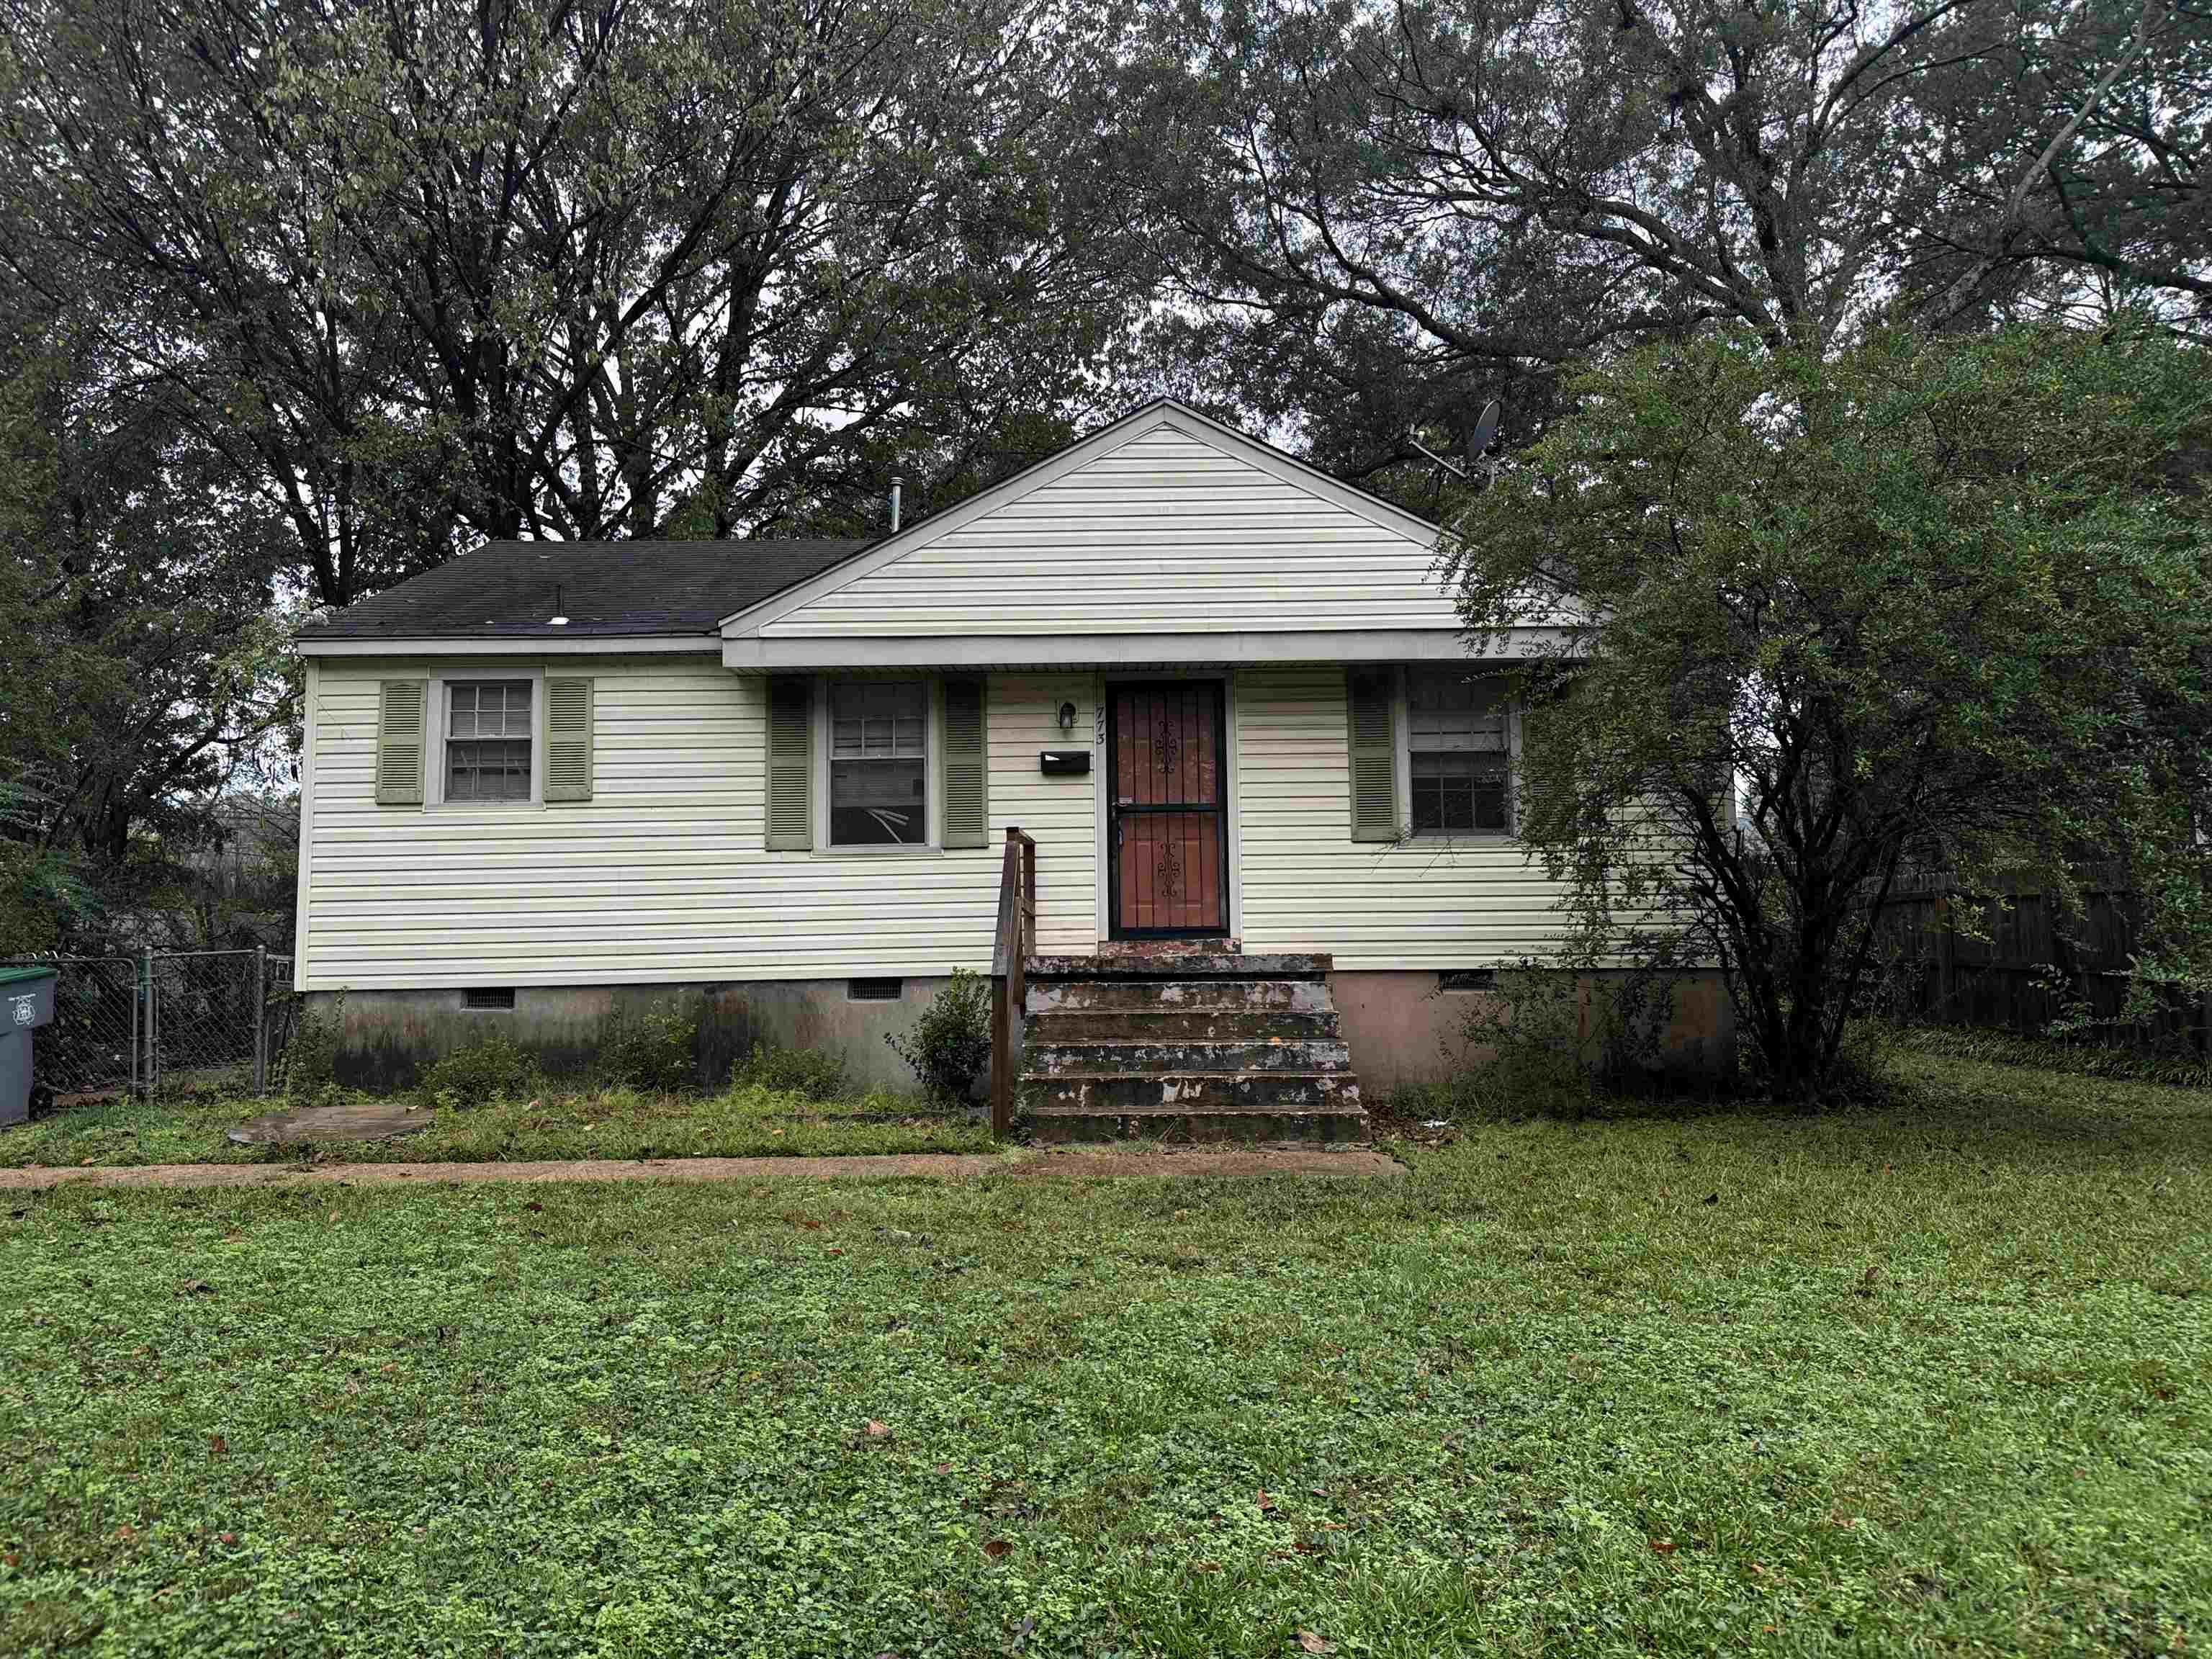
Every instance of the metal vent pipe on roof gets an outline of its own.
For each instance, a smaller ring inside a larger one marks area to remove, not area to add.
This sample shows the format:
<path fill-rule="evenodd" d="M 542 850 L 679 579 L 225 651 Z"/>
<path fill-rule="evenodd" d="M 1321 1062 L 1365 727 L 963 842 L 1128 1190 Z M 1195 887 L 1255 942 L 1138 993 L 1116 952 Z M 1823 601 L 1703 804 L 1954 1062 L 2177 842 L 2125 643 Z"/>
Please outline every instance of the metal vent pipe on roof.
<path fill-rule="evenodd" d="M 892 533 L 896 533 L 901 526 L 902 509 L 902 475 L 893 475 L 890 484 L 890 529 Z"/>

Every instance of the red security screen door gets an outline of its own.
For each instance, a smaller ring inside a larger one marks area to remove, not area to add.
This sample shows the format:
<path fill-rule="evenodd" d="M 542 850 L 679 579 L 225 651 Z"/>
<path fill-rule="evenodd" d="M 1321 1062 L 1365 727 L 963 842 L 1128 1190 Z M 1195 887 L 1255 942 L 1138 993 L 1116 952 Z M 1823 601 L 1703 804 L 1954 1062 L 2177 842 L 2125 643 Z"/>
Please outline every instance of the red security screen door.
<path fill-rule="evenodd" d="M 1109 771 L 1112 793 L 1109 829 L 1109 932 L 1114 938 L 1225 936 L 1229 929 L 1223 691 L 1218 681 L 1127 683 L 1109 688 Z"/>

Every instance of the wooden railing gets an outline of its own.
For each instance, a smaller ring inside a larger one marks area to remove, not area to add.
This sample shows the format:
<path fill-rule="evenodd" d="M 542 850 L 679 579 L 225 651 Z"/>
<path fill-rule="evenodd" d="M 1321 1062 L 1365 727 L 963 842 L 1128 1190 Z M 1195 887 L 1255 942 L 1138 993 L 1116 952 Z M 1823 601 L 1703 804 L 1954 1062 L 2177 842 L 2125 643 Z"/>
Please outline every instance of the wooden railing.
<path fill-rule="evenodd" d="M 992 1128 L 994 1137 L 1003 1138 L 1012 1131 L 1016 1071 L 1015 1036 L 1025 994 L 1024 963 L 1034 945 L 1036 908 L 1036 859 L 1035 841 L 1016 827 L 1008 827 L 1003 860 L 993 966 L 990 1093 Z"/>

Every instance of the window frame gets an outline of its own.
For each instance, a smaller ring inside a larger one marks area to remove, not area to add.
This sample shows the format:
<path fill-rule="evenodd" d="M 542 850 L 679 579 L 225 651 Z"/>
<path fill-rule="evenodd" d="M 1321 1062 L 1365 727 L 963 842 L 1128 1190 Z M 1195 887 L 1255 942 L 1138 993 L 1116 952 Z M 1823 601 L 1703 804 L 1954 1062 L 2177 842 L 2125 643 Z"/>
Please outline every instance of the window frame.
<path fill-rule="evenodd" d="M 1427 847 L 1458 844 L 1493 844 L 1517 839 L 1521 822 L 1522 719 L 1520 709 L 1510 702 L 1505 708 L 1506 823 L 1504 829 L 1459 830 L 1415 830 L 1412 800 L 1411 678 L 1416 672 L 1446 673 L 1458 672 L 1453 664 L 1398 665 L 1392 678 L 1395 809 L 1402 841 Z M 1504 671 L 1471 668 L 1464 677 L 1471 678 Z"/>
<path fill-rule="evenodd" d="M 546 745 L 546 704 L 544 667 L 483 665 L 464 672 L 444 670 L 428 675 L 429 714 L 424 785 L 424 808 L 457 811 L 509 812 L 543 810 Z M 449 800 L 447 796 L 451 689 L 455 685 L 528 683 L 531 699 L 530 732 L 531 754 L 530 791 L 527 799 L 500 800 Z"/>
<path fill-rule="evenodd" d="M 823 672 L 811 676 L 811 814 L 815 856 L 837 858 L 909 858 L 942 855 L 943 675 L 935 672 L 908 669 L 878 672 Z M 831 799 L 833 752 L 832 689 L 835 685 L 861 682 L 918 682 L 924 688 L 923 764 L 925 834 L 921 842 L 904 843 L 833 843 Z"/>

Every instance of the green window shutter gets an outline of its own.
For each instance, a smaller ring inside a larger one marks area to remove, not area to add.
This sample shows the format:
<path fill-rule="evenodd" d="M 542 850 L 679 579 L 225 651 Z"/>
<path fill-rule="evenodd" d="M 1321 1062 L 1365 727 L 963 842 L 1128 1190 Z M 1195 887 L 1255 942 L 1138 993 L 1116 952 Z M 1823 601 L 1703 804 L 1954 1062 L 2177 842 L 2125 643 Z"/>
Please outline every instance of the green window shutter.
<path fill-rule="evenodd" d="M 774 678 L 769 681 L 768 744 L 766 767 L 766 848 L 770 850 L 805 850 L 812 848 L 811 737 L 813 699 L 811 681 L 803 678 Z"/>
<path fill-rule="evenodd" d="M 548 677 L 546 680 L 546 748 L 544 799 L 548 802 L 590 801 L 593 787 L 594 682 L 589 678 Z"/>
<path fill-rule="evenodd" d="M 1394 677 L 1389 671 L 1373 672 L 1349 671 L 1346 676 L 1352 837 L 1354 841 L 1388 842 L 1399 838 L 1395 806 L 1395 744 L 1393 710 L 1395 697 Z"/>
<path fill-rule="evenodd" d="M 418 680 L 383 680 L 379 686 L 380 717 L 374 798 L 378 805 L 422 805 L 427 681 Z"/>
<path fill-rule="evenodd" d="M 944 741 L 942 761 L 943 825 L 941 843 L 945 848 L 979 848 L 988 845 L 988 763 L 985 682 L 980 679 L 946 679 L 944 684 Z"/>

